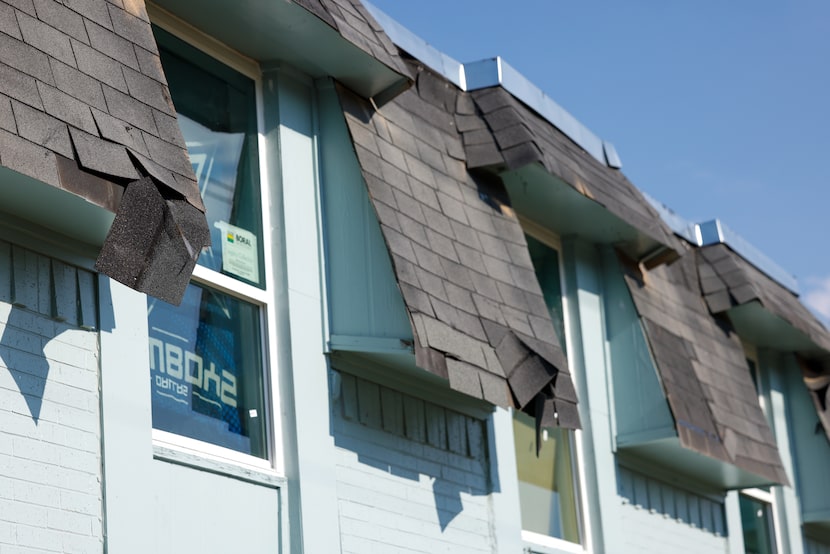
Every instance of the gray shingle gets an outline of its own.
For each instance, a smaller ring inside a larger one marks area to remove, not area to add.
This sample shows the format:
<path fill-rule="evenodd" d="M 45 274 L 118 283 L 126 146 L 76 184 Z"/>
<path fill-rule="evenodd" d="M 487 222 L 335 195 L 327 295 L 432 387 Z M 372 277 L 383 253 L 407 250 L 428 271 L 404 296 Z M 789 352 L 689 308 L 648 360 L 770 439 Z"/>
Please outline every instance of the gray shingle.
<path fill-rule="evenodd" d="M 40 111 L 16 102 L 12 105 L 17 123 L 18 134 L 32 142 L 69 158 L 74 157 L 72 146 L 66 124 Z"/>
<path fill-rule="evenodd" d="M 170 115 L 174 114 L 175 110 L 166 87 L 160 83 L 136 71 L 125 67 L 123 71 L 129 92 L 133 97 L 163 113 Z"/>
<path fill-rule="evenodd" d="M 77 41 L 72 41 L 72 45 L 75 55 L 78 69 L 88 75 L 103 83 L 123 92 L 127 92 L 126 82 L 124 78 L 120 63 L 90 47 Z"/>
<path fill-rule="evenodd" d="M 193 171 L 189 159 L 185 150 L 179 147 L 157 138 L 147 133 L 144 133 L 144 139 L 149 151 L 151 159 L 162 166 L 174 172 L 187 175 Z"/>
<path fill-rule="evenodd" d="M 5 64 L 19 71 L 43 82 L 51 84 L 54 83 L 47 55 L 31 46 L 9 36 L 0 33 L 0 64 Z M 23 14 L 21 17 L 28 17 Z"/>
<path fill-rule="evenodd" d="M 168 84 L 161 65 L 160 57 L 155 52 L 146 50 L 136 45 L 135 50 L 136 56 L 142 73 L 147 76 L 165 85 Z"/>
<path fill-rule="evenodd" d="M 110 141 L 121 144 L 142 155 L 148 158 L 149 154 L 140 131 L 129 124 L 100 111 L 93 109 L 92 113 L 99 131 L 102 137 Z"/>
<path fill-rule="evenodd" d="M 109 30 L 89 20 L 85 20 L 85 24 L 90 41 L 90 45 L 95 49 L 109 57 L 135 70 L 140 70 L 132 43 Z"/>
<path fill-rule="evenodd" d="M 17 15 L 21 32 L 26 43 L 67 64 L 75 66 L 76 64 L 69 37 L 60 31 L 34 18 L 20 12 Z"/>
<path fill-rule="evenodd" d="M 138 180 L 141 176 L 137 171 L 124 146 L 101 139 L 95 136 L 70 127 L 70 133 L 78 158 L 79 163 L 85 168 L 90 170 L 120 178 L 131 180 Z"/>
<path fill-rule="evenodd" d="M 17 127 L 11 105 L 10 99 L 0 94 L 0 128 L 17 135 Z"/>
<path fill-rule="evenodd" d="M 112 88 L 104 84 L 103 89 L 108 108 L 109 114 L 115 117 L 133 125 L 149 133 L 153 136 L 157 136 L 158 132 L 155 123 L 155 119 L 151 108 L 135 99 Z"/>
<path fill-rule="evenodd" d="M 45 111 L 49 114 L 73 126 L 93 134 L 97 134 L 97 129 L 88 105 L 51 86 L 37 82 L 37 86 Z"/>
<path fill-rule="evenodd" d="M 100 110 L 105 110 L 107 109 L 100 82 L 93 78 L 53 58 L 50 62 L 55 82 L 55 86 L 60 90 L 91 106 Z"/>
<path fill-rule="evenodd" d="M 56 187 L 61 186 L 56 167 L 56 161 L 54 153 L 40 146 L 30 142 L 16 135 L 0 130 L 0 164 L 8 168 L 32 177 Z"/>
<path fill-rule="evenodd" d="M 106 3 L 99 0 L 61 0 L 64 5 L 85 17 L 108 29 L 112 29 L 112 24 L 109 17 Z"/>
<path fill-rule="evenodd" d="M 149 25 L 147 21 L 129 13 L 123 9 L 110 4 L 108 5 L 110 18 L 112 22 L 112 28 L 115 33 L 135 44 L 151 52 L 157 50 L 157 46 Z"/>
<path fill-rule="evenodd" d="M 22 40 L 22 36 L 20 32 L 14 10 L 11 6 L 0 2 L 0 32 L 4 33 L 19 40 Z"/>
<path fill-rule="evenodd" d="M 82 17 L 77 13 L 65 7 L 55 0 L 34 0 L 37 16 L 40 20 L 63 33 L 83 42 L 88 43 L 88 39 Z"/>

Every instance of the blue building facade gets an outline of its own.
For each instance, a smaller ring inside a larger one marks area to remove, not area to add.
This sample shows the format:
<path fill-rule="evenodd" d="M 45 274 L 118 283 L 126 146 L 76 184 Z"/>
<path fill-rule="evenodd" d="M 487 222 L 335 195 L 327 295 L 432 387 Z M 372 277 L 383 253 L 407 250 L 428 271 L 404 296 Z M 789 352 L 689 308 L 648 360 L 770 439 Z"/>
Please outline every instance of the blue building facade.
<path fill-rule="evenodd" d="M 47 552 L 581 553 L 686 552 L 826 553 L 830 548 L 828 381 L 830 334 L 799 302 L 792 278 L 720 222 L 688 222 L 639 191 L 624 175 L 616 151 L 499 58 L 464 65 L 437 51 L 369 4 L 353 0 L 275 2 L 204 0 L 66 2 L 39 0 L 0 3 L 0 461 L 0 554 Z"/>

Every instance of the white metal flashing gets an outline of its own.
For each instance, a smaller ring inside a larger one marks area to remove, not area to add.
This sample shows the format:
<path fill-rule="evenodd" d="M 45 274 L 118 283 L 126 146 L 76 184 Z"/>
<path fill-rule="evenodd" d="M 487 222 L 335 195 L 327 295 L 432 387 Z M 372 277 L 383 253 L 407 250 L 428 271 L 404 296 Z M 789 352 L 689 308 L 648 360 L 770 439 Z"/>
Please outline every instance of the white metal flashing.
<path fill-rule="evenodd" d="M 463 64 L 441 52 L 416 35 L 369 2 L 363 0 L 363 4 L 397 46 L 449 80 L 464 91 L 471 91 L 496 86 L 500 86 L 538 113 L 601 163 L 610 167 L 618 169 L 622 167 L 620 158 L 612 144 L 602 140 L 529 80 L 500 57 L 496 57 Z"/>
<path fill-rule="evenodd" d="M 797 279 L 756 247 L 749 242 L 718 219 L 697 223 L 690 222 L 679 215 L 662 203 L 643 192 L 643 196 L 647 199 L 659 214 L 665 223 L 678 235 L 697 246 L 705 246 L 722 243 L 726 245 L 766 275 L 791 292 L 798 295 L 798 286 Z"/>

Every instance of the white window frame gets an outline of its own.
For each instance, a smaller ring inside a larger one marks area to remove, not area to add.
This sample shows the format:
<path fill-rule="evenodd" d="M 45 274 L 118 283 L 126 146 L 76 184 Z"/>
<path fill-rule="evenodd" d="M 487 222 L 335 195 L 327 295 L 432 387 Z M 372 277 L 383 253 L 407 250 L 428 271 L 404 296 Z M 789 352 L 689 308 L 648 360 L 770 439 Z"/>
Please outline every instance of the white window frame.
<path fill-rule="evenodd" d="M 767 504 L 769 505 L 772 516 L 772 520 L 774 535 L 772 538 L 775 544 L 776 554 L 782 554 L 782 542 L 781 525 L 778 507 L 772 490 L 768 491 L 758 488 L 740 489 L 739 494 Z M 768 409 L 764 392 L 766 389 L 766 384 L 762 376 L 762 370 L 758 356 L 757 347 L 753 344 L 748 342 L 741 340 L 744 352 L 745 358 L 754 364 L 755 371 L 754 380 L 756 384 L 756 392 L 761 409 L 765 417 L 768 417 Z"/>
<path fill-rule="evenodd" d="M 212 288 L 255 306 L 259 310 L 261 335 L 259 339 L 263 366 L 263 390 L 267 447 L 267 458 L 262 458 L 242 453 L 206 442 L 152 428 L 153 446 L 167 449 L 223 463 L 229 463 L 279 476 L 285 475 L 280 399 L 277 374 L 277 327 L 273 269 L 274 265 L 273 251 L 272 220 L 270 211 L 272 183 L 268 179 L 268 151 L 266 147 L 262 81 L 262 72 L 259 64 L 148 1 L 147 8 L 152 23 L 253 81 L 255 90 L 257 138 L 260 190 L 260 213 L 262 224 L 262 237 L 264 273 L 264 288 L 261 289 L 197 264 L 190 282 Z"/>
<path fill-rule="evenodd" d="M 571 460 L 574 482 L 580 542 L 575 543 L 562 539 L 522 529 L 522 539 L 526 552 L 536 554 L 549 554 L 572 553 L 581 554 L 593 551 L 590 542 L 591 532 L 588 503 L 585 493 L 587 489 L 587 475 L 583 458 L 584 438 L 581 429 L 569 430 L 572 439 Z M 560 237 L 548 229 L 518 214 L 518 219 L 525 234 L 532 237 L 557 252 L 559 260 L 560 291 L 563 311 L 564 339 L 569 357 L 576 349 L 568 316 L 567 283 L 562 257 L 562 246 Z"/>

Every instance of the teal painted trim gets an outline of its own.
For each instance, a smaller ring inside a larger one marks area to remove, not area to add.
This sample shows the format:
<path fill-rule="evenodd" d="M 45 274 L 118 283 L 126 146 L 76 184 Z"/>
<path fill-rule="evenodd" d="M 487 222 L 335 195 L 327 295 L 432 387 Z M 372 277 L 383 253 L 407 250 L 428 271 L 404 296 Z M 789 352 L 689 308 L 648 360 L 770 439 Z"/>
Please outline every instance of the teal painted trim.
<path fill-rule="evenodd" d="M 324 354 L 325 340 L 322 267 L 321 263 L 318 164 L 319 151 L 315 135 L 317 124 L 315 91 L 311 79 L 296 77 L 293 71 L 283 72 L 278 68 L 263 74 L 262 80 L 266 165 L 271 196 L 271 217 L 274 251 L 273 262 L 278 362 L 272 366 L 278 386 L 274 388 L 274 396 L 280 400 L 274 411 L 281 414 L 281 440 L 287 487 L 279 492 L 287 496 L 287 521 L 283 521 L 283 551 L 288 552 L 340 552 L 340 542 L 336 490 L 336 452 L 330 430 L 330 410 L 320 408 L 328 397 L 328 364 Z"/>
<path fill-rule="evenodd" d="M 387 356 L 355 352 L 335 352 L 330 355 L 331 365 L 335 369 L 405 393 L 411 396 L 450 408 L 461 413 L 484 420 L 489 418 L 494 409 L 493 405 L 453 390 L 449 386 L 448 381 L 415 366 L 413 354 Z"/>
<path fill-rule="evenodd" d="M 412 329 L 393 270 L 391 260 L 369 197 L 346 125 L 342 109 L 331 81 L 320 81 L 318 85 L 320 121 L 320 171 L 322 186 L 322 204 L 327 274 L 329 325 L 331 334 L 412 340 Z"/>
<path fill-rule="evenodd" d="M 667 439 L 677 439 L 676 429 L 672 426 L 660 428 L 647 430 L 640 432 L 632 433 L 625 435 L 618 435 L 616 438 L 616 444 L 618 448 L 623 449 L 632 446 L 640 446 L 648 443 L 660 441 Z"/>
<path fill-rule="evenodd" d="M 825 523 L 830 522 L 830 509 L 826 510 L 822 510 L 806 512 L 806 511 L 802 513 L 804 523 Z"/>
<path fill-rule="evenodd" d="M 101 400 L 105 547 L 105 552 L 131 554 L 147 553 L 155 551 L 154 534 L 149 532 L 136 532 L 136 529 L 153 530 L 155 519 L 154 497 L 152 466 L 153 459 L 151 403 L 148 366 L 149 352 L 146 296 L 102 275 L 99 279 Z"/>
<path fill-rule="evenodd" d="M 602 271 L 604 292 L 604 310 L 607 327 L 610 372 L 608 379 L 612 386 L 612 401 L 617 447 L 634 445 L 639 438 L 644 442 L 668 436 L 676 436 L 675 424 L 643 330 L 642 323 L 625 282 L 617 255 L 612 247 L 602 247 Z"/>
<path fill-rule="evenodd" d="M 565 276 L 563 287 L 566 300 L 566 318 L 569 324 L 569 360 L 577 391 L 582 428 L 581 446 L 582 470 L 585 477 L 581 492 L 583 516 L 588 528 L 584 541 L 592 552 L 611 550 L 610 545 L 622 544 L 625 530 L 620 527 L 619 500 L 617 495 L 616 462 L 612 449 L 614 436 L 611 424 L 609 400 L 611 392 L 607 382 L 606 333 L 602 302 L 601 260 L 593 245 L 571 238 L 564 238 L 562 242 L 562 260 Z"/>
<path fill-rule="evenodd" d="M 493 533 L 496 543 L 493 551 L 502 552 L 522 552 L 520 502 L 517 481 L 518 477 L 516 462 L 512 414 L 508 409 L 496 408 L 488 420 L 487 427 L 490 467 L 493 482 L 492 503 Z"/>
<path fill-rule="evenodd" d="M 800 372 L 791 354 L 784 355 L 767 350 L 759 350 L 758 355 L 759 368 L 758 376 L 767 416 L 780 453 L 783 466 L 791 482 L 790 486 L 776 486 L 772 488 L 775 500 L 775 507 L 782 551 L 797 554 L 804 554 L 803 534 L 801 527 L 801 509 L 794 485 L 794 461 L 792 455 L 792 444 L 789 429 L 787 403 L 791 401 L 787 385 L 786 375 Z M 821 481 L 826 482 L 826 467 Z M 793 362 L 788 365 L 787 358 Z"/>
<path fill-rule="evenodd" d="M 740 510 L 740 504 L 739 493 L 736 491 L 731 491 L 726 496 L 724 504 L 728 533 L 728 554 L 745 554 L 745 546 L 743 538 L 742 522 Z"/>
<path fill-rule="evenodd" d="M 414 348 L 411 340 L 390 338 L 355 336 L 331 335 L 329 341 L 329 351 L 344 351 L 374 353 L 384 353 L 399 354 L 403 353 L 414 354 Z"/>
<path fill-rule="evenodd" d="M 49 231 L 44 233 L 37 233 L 36 237 L 39 241 L 55 243 L 63 253 L 63 257 L 70 255 L 95 258 L 108 233 L 115 214 L 81 197 L 4 167 L 0 167 L 0 205 L 2 212 L 0 223 L 13 225 L 16 220 L 31 228 L 33 224 Z M 59 242 L 55 241 L 57 236 L 63 239 Z M 74 260 L 67 260 L 74 264 Z"/>

